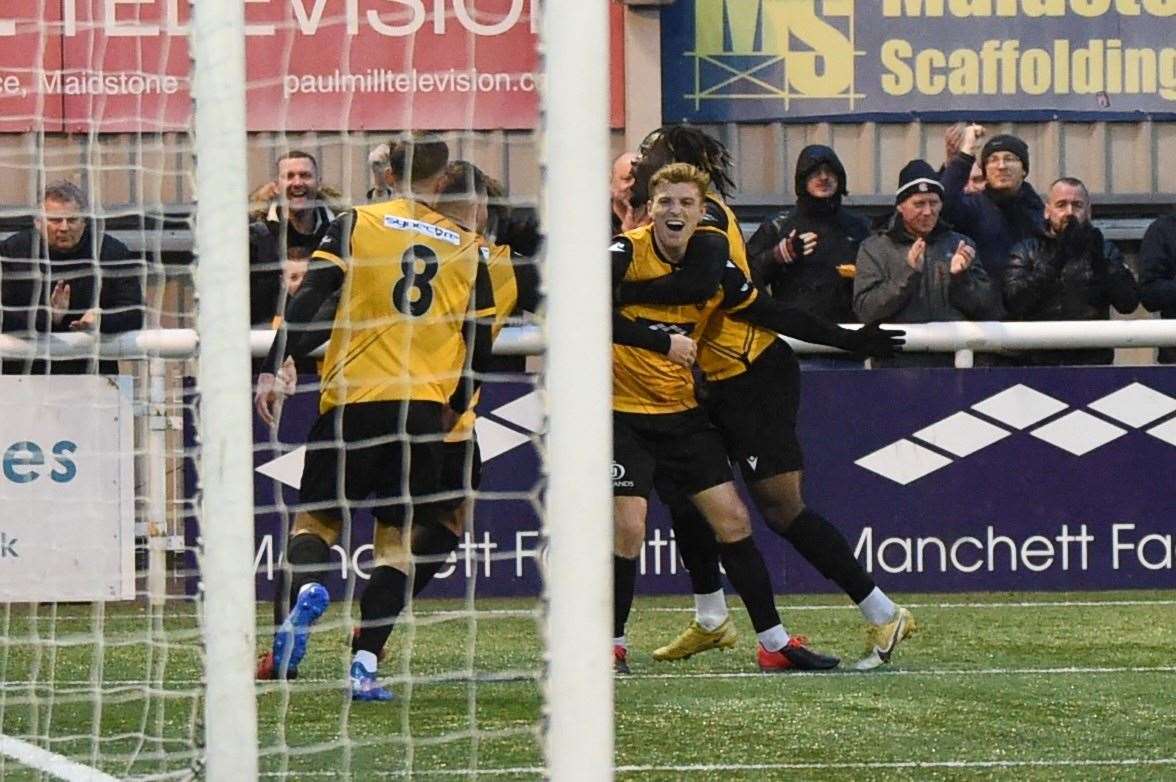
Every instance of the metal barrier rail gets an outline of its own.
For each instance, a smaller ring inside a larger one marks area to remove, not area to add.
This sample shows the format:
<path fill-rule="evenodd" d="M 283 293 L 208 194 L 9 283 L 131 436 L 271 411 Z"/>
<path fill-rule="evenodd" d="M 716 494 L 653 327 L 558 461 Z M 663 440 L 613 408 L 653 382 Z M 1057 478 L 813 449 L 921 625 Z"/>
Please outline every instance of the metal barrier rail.
<path fill-rule="evenodd" d="M 1093 348 L 1131 348 L 1176 346 L 1176 320 L 1150 319 L 1101 321 L 999 322 L 977 322 L 965 321 L 894 325 L 906 330 L 906 352 L 957 353 L 957 366 L 970 366 L 960 355 L 978 351 Z M 0 336 L 0 356 L 7 358 L 44 358 L 97 357 L 109 359 L 189 358 L 197 354 L 198 338 L 194 329 L 156 329 L 96 337 L 82 333 L 45 334 L 35 339 L 25 339 L 6 334 Z M 526 355 L 542 353 L 544 338 L 541 327 L 529 325 L 504 328 L 495 343 L 494 352 L 499 355 Z M 251 331 L 251 352 L 256 357 L 266 356 L 275 333 L 270 330 Z M 798 353 L 836 353 L 836 349 L 785 338 Z"/>

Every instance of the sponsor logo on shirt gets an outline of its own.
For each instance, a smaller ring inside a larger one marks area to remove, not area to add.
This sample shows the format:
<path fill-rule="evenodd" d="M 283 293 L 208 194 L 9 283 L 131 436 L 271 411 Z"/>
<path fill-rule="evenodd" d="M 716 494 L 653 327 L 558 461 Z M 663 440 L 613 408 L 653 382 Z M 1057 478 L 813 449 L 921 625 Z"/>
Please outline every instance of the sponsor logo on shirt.
<path fill-rule="evenodd" d="M 418 233 L 457 246 L 461 245 L 461 239 L 459 233 L 426 222 L 393 215 L 384 215 L 383 222 L 385 227 L 395 230 Z"/>

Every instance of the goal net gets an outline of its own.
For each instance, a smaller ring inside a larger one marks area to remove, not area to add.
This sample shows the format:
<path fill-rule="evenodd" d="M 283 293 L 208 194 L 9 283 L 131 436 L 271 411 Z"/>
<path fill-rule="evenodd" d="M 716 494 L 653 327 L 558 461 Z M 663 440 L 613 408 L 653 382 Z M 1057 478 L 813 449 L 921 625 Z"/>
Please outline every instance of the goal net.
<path fill-rule="evenodd" d="M 608 137 L 606 62 L 609 4 L 510 0 L 248 0 L 237 8 L 172 0 L 0 1 L 0 154 L 3 394 L 0 568 L 0 777 L 82 779 L 368 779 L 419 775 L 606 778 L 611 772 L 611 693 L 607 591 L 610 571 L 607 281 L 602 248 Z M 477 386 L 470 415 L 452 421 Z M 446 154 L 432 171 L 426 147 Z M 493 355 L 479 347 L 492 330 Z"/>

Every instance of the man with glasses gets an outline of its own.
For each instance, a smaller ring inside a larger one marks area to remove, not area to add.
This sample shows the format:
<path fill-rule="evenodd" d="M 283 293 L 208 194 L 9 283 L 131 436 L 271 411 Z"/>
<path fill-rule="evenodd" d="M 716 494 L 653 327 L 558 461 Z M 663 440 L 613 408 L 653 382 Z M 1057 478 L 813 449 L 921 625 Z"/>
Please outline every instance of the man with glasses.
<path fill-rule="evenodd" d="M 1044 202 L 1026 180 L 1029 170 L 1029 152 L 1027 143 L 1011 134 L 996 135 L 985 141 L 986 131 L 982 125 L 971 124 L 965 130 L 958 153 L 949 161 L 942 175 L 944 194 L 943 216 L 957 231 L 975 240 L 979 260 L 993 283 L 1000 286 L 1012 247 L 1020 241 L 1039 234 L 1043 229 Z M 966 189 L 974 162 L 979 162 L 985 179 L 983 192 L 967 194 Z"/>

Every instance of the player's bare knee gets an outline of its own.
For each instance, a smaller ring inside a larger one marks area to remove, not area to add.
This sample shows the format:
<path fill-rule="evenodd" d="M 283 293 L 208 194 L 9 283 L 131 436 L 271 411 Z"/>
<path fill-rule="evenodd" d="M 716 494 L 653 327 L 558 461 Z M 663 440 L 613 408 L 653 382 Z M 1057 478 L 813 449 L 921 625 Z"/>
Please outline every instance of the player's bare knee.
<path fill-rule="evenodd" d="M 329 546 L 335 545 L 340 537 L 341 521 L 327 514 L 316 512 L 308 512 L 304 511 L 296 514 L 290 535 L 291 539 L 299 535 L 310 534 L 318 537 Z"/>
<path fill-rule="evenodd" d="M 756 501 L 756 505 L 768 526 L 778 533 L 782 533 L 806 510 L 800 488 L 799 473 L 786 473 L 754 484 L 751 489 Z"/>
<path fill-rule="evenodd" d="M 644 541 L 645 533 L 644 521 L 621 517 L 615 521 L 615 548 L 618 555 L 623 557 L 630 558 L 638 556 Z"/>
<path fill-rule="evenodd" d="M 751 535 L 751 526 L 750 517 L 745 506 L 740 503 L 735 506 L 725 508 L 708 519 L 718 540 L 723 543 L 730 543 L 739 541 Z"/>

